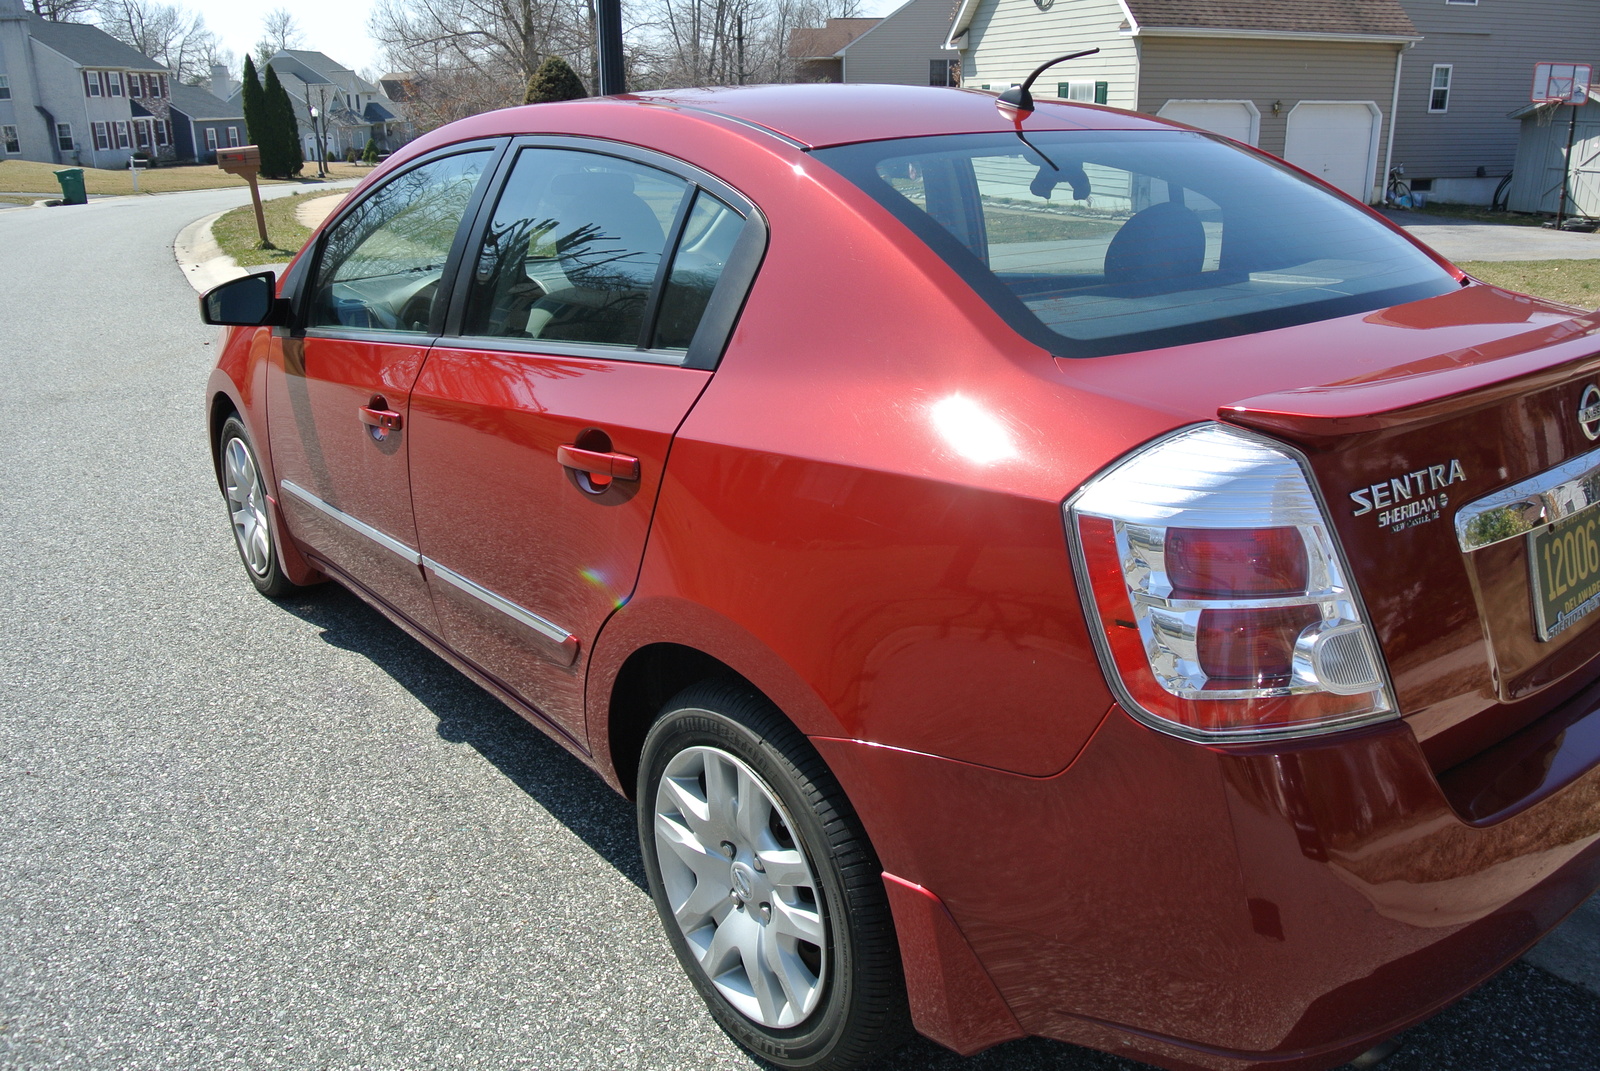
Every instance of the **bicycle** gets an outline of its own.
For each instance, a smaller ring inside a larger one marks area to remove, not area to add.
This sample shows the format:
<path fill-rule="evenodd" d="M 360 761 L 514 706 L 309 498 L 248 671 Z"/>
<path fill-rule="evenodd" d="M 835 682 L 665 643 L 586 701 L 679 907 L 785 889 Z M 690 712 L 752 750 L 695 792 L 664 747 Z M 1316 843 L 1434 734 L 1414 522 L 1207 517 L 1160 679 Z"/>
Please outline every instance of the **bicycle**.
<path fill-rule="evenodd" d="M 1396 164 L 1390 170 L 1384 200 L 1386 206 L 1395 208 L 1410 209 L 1414 207 L 1413 195 L 1410 185 L 1403 178 L 1405 172 L 1403 164 Z"/>

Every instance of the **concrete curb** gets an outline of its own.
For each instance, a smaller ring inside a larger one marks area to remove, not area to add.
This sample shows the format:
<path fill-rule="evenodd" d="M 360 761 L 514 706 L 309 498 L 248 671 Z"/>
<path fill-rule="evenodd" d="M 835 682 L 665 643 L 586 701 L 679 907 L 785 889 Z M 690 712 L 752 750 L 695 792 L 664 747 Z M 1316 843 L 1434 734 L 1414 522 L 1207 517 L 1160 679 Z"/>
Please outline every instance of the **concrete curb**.
<path fill-rule="evenodd" d="M 224 252 L 212 237 L 212 224 L 232 208 L 199 219 L 181 229 L 174 239 L 173 252 L 180 269 L 192 288 L 201 294 L 222 282 L 248 274 L 269 270 L 281 273 L 287 262 L 265 264 L 244 268 Z M 341 192 L 311 199 L 297 208 L 297 213 L 313 204 L 326 203 L 324 217 L 331 212 L 355 184 L 355 180 L 340 180 L 349 184 L 334 186 Z M 264 199 L 290 195 L 294 190 L 287 193 L 264 195 Z M 302 222 L 311 223 L 303 217 Z"/>

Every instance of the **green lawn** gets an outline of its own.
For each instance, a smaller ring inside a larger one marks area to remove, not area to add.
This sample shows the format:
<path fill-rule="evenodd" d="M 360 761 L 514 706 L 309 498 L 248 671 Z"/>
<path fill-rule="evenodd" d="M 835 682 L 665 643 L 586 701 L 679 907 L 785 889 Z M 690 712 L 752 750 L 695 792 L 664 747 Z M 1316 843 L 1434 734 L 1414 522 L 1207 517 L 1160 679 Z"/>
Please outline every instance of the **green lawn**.
<path fill-rule="evenodd" d="M 1496 262 L 1462 262 L 1458 266 L 1473 276 L 1495 285 L 1588 309 L 1600 308 L 1600 260 L 1553 260 L 1548 261 Z"/>
<path fill-rule="evenodd" d="M 261 249 L 252 206 L 248 205 L 229 211 L 216 220 L 212 228 L 213 236 L 223 251 L 242 266 L 278 263 L 291 259 L 310 237 L 311 231 L 297 220 L 295 214 L 297 207 L 308 199 L 327 195 L 320 192 L 290 195 L 263 201 L 263 213 L 272 248 Z"/>
<path fill-rule="evenodd" d="M 138 172 L 139 193 L 160 193 L 202 189 L 246 187 L 247 183 L 241 178 L 223 172 L 214 165 L 194 165 L 178 167 L 162 167 Z M 59 184 L 54 173 L 61 168 L 56 165 L 9 159 L 0 162 L 0 193 L 18 193 L 59 194 Z M 86 190 L 89 194 L 116 195 L 133 193 L 132 177 L 127 170 L 83 168 Z M 336 163 L 329 166 L 329 180 L 320 180 L 315 177 L 315 164 L 308 166 L 308 175 L 294 180 L 260 179 L 262 185 L 303 184 L 315 185 L 335 179 L 364 177 L 370 169 L 364 166 Z"/>

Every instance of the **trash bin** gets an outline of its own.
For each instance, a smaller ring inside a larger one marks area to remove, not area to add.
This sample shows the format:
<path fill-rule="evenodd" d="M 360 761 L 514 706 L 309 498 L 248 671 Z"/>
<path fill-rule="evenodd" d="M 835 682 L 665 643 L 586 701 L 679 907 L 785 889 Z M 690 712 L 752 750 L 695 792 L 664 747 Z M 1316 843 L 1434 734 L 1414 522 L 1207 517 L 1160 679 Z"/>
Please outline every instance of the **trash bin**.
<path fill-rule="evenodd" d="M 86 204 L 87 200 L 83 168 L 68 168 L 55 171 L 54 173 L 61 187 L 65 204 Z"/>

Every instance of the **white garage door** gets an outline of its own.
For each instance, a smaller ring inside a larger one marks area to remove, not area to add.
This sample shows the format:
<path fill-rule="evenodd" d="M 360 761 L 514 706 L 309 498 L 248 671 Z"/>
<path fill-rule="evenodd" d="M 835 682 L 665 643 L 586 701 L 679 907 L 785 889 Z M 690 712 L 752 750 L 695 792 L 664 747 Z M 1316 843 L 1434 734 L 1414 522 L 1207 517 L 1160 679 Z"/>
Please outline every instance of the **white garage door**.
<path fill-rule="evenodd" d="M 1290 162 L 1319 177 L 1360 201 L 1369 201 L 1375 178 L 1379 114 L 1376 106 L 1367 102 L 1301 102 L 1293 108 L 1288 117 L 1284 158 Z"/>
<path fill-rule="evenodd" d="M 1251 104 L 1241 101 L 1168 100 L 1159 111 L 1158 116 L 1214 132 L 1248 144 L 1257 144 L 1257 113 Z"/>

